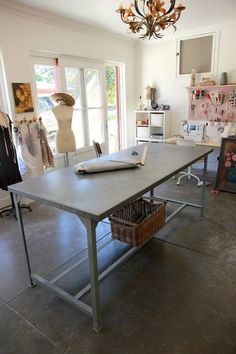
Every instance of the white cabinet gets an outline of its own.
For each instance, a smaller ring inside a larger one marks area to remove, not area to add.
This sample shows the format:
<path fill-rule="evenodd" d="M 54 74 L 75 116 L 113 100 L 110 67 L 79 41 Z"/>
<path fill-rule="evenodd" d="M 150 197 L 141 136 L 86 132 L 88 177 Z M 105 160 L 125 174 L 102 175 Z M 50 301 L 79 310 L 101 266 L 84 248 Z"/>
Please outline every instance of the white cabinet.
<path fill-rule="evenodd" d="M 164 111 L 135 111 L 136 136 L 136 142 L 148 141 L 153 142 L 161 142 L 165 139 L 169 138 L 171 135 L 171 129 L 170 112 Z"/>

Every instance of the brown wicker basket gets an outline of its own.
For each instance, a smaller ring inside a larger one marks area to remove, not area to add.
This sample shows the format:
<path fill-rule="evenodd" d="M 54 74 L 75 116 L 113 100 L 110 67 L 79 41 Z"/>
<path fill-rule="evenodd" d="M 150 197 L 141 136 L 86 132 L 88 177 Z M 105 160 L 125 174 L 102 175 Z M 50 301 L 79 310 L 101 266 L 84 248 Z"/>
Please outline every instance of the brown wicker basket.
<path fill-rule="evenodd" d="M 160 229 L 165 223 L 165 203 L 153 204 L 141 198 L 114 213 L 109 218 L 111 224 L 112 236 L 116 239 L 136 246 L 140 245 L 154 233 Z"/>

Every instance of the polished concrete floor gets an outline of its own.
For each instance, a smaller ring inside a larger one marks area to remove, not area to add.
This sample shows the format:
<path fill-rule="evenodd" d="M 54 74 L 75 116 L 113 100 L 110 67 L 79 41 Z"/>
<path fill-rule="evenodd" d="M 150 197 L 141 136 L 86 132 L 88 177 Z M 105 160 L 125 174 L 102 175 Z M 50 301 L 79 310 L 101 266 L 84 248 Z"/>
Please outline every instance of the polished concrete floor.
<path fill-rule="evenodd" d="M 235 220 L 236 204 L 236 195 L 224 192 L 213 194 L 215 173 L 211 172 L 207 178 L 212 182 L 206 189 L 206 208 L 204 217 L 199 217 L 199 210 L 192 208 L 185 209 L 161 230 L 138 252 L 101 282 L 100 293 L 102 305 L 103 330 L 97 334 L 91 330 L 91 319 L 41 287 L 29 288 L 21 240 L 18 235 L 16 220 L 11 216 L 0 218 L 0 354 L 54 354 L 58 353 L 83 354 L 236 354 L 236 224 Z M 67 265 L 71 265 L 86 254 L 86 236 L 82 225 L 77 217 L 68 213 L 41 205 L 32 204 L 32 212 L 23 212 L 33 271 L 49 278 L 54 276 Z M 191 181 L 186 180 L 183 186 L 177 187 L 176 180 L 171 179 L 154 192 L 167 197 L 198 201 L 200 189 Z M 88 264 L 84 261 L 79 268 L 72 271 L 65 280 L 59 280 L 59 285 L 73 294 L 88 281 Z M 118 241 L 114 241 L 98 253 L 100 268 L 105 268 L 128 246 Z M 97 233 L 100 245 L 110 238 L 110 225 L 106 220 L 98 225 Z M 175 207 L 169 202 L 167 206 L 167 214 Z M 88 294 L 86 301 L 91 301 Z"/>

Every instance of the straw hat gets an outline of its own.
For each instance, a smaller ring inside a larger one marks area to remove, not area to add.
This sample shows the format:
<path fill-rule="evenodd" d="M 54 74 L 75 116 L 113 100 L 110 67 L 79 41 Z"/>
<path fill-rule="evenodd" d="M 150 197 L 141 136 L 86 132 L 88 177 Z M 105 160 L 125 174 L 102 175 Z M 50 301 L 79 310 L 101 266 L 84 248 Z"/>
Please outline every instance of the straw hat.
<path fill-rule="evenodd" d="M 65 93 L 56 93 L 52 95 L 51 94 L 51 99 L 59 104 L 61 100 L 62 101 L 66 104 L 65 105 L 69 106 L 73 106 L 75 103 L 75 101 L 73 97 Z"/>

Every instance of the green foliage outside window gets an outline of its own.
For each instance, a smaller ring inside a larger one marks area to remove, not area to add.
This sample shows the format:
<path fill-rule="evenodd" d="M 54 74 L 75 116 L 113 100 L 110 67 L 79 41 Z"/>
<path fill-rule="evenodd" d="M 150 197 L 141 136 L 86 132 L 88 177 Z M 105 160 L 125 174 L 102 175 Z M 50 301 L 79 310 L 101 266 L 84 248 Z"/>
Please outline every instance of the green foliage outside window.
<path fill-rule="evenodd" d="M 113 67 L 107 66 L 106 69 L 106 84 L 107 100 L 107 104 L 108 106 L 112 106 L 116 105 L 116 87 L 115 72 L 115 68 Z"/>
<path fill-rule="evenodd" d="M 53 66 L 39 65 L 35 65 L 35 76 L 36 82 L 41 82 L 52 83 L 52 85 L 55 81 L 55 77 L 54 68 Z"/>

